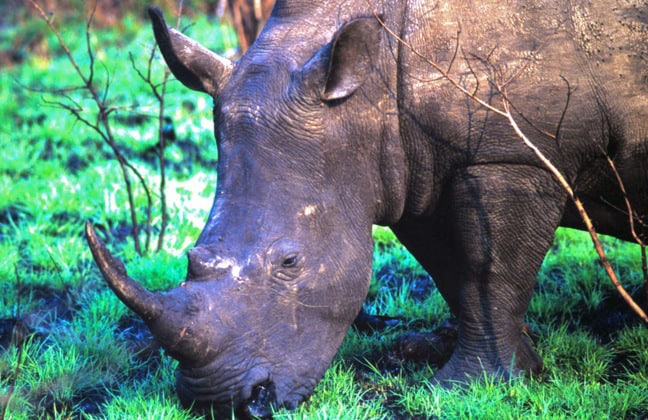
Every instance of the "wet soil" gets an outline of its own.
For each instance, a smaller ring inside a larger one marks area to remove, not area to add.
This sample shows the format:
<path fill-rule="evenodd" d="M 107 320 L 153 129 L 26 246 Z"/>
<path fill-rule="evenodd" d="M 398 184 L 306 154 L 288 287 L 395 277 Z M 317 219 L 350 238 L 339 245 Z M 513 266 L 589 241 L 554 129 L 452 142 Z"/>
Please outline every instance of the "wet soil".
<path fill-rule="evenodd" d="M 625 328 L 639 325 L 642 323 L 639 317 L 631 309 L 624 299 L 617 292 L 609 296 L 596 308 L 592 310 L 584 310 L 578 326 L 584 328 L 591 334 L 597 338 L 602 344 L 606 344 L 612 341 L 619 331 Z M 648 300 L 646 294 L 642 288 L 631 295 L 633 299 L 645 312 L 648 308 Z"/>

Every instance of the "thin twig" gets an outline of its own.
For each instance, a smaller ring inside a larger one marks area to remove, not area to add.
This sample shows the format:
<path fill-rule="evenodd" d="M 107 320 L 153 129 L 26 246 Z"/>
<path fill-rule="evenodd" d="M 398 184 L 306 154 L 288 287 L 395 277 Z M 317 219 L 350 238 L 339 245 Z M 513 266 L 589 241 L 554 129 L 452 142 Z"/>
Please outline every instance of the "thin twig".
<path fill-rule="evenodd" d="M 622 193 L 626 207 L 631 235 L 640 246 L 641 260 L 641 266 L 643 281 L 643 288 L 646 304 L 648 304 L 648 264 L 646 258 L 646 243 L 643 239 L 637 232 L 635 226 L 635 219 L 645 230 L 646 226 L 643 220 L 639 217 L 633 209 L 626 191 L 624 183 L 612 159 L 606 154 L 607 161 L 615 176 L 618 185 Z"/>
<path fill-rule="evenodd" d="M 165 113 L 165 96 L 167 83 L 170 73 L 165 70 L 164 79 L 161 88 L 159 103 L 159 118 L 158 116 L 159 128 L 158 134 L 160 143 L 159 150 L 160 178 L 160 210 L 162 219 L 161 223 L 160 232 L 158 236 L 157 252 L 162 251 L 164 237 L 168 221 L 168 212 L 166 202 L 166 193 L 165 158 L 166 141 L 165 130 L 164 111 Z"/>
<path fill-rule="evenodd" d="M 181 18 L 183 14 L 183 10 L 184 0 L 179 0 L 178 5 L 177 17 L 176 28 L 180 28 L 181 26 Z"/>
<path fill-rule="evenodd" d="M 165 135 L 165 124 L 164 117 L 166 101 L 165 102 L 167 84 L 170 76 L 170 71 L 168 67 L 165 67 L 163 79 L 160 88 L 159 95 L 155 85 L 151 85 L 159 102 L 159 115 L 158 117 L 160 146 L 159 151 L 160 177 L 160 208 L 162 220 L 160 230 L 158 237 L 157 252 L 161 251 L 163 247 L 163 243 L 166 230 L 168 223 L 168 212 L 166 198 L 165 153 L 166 140 Z M 176 27 L 180 28 L 184 2 L 183 0 L 179 0 L 178 5 L 177 18 Z M 153 54 L 149 60 L 149 75 L 151 70 Z"/>
<path fill-rule="evenodd" d="M 168 223 L 168 213 L 166 199 L 166 176 L 165 167 L 166 163 L 165 158 L 166 141 L 165 134 L 165 123 L 164 119 L 166 86 L 171 72 L 165 68 L 163 80 L 159 85 L 155 84 L 152 79 L 153 60 L 155 56 L 157 45 L 152 46 L 147 63 L 146 72 L 142 72 L 136 65 L 133 55 L 129 54 L 132 67 L 138 75 L 149 87 L 158 102 L 158 157 L 160 168 L 160 187 L 159 185 L 161 221 L 160 234 L 158 235 L 157 252 L 161 250 L 163 246 L 164 237 Z M 148 251 L 150 244 L 150 235 L 147 231 L 146 242 L 146 248 Z M 147 224 L 150 233 L 151 221 L 149 217 Z"/>
<path fill-rule="evenodd" d="M 503 103 L 506 114 L 510 124 L 518 136 L 534 153 L 551 172 L 569 196 L 575 205 L 589 233 L 600 260 L 608 276 L 619 293 L 628 304 L 640 317 L 644 322 L 648 323 L 648 317 L 642 309 L 632 298 L 621 284 L 612 268 L 591 220 L 583 205 L 582 201 L 576 196 L 573 190 L 558 168 L 556 168 L 550 160 L 546 158 L 542 152 L 532 143 L 520 129 L 511 114 L 509 108 L 508 101 L 504 101 Z"/>
<path fill-rule="evenodd" d="M 493 112 L 501 116 L 506 117 L 504 112 L 482 100 L 473 94 L 472 94 L 453 79 L 449 75 L 445 70 L 441 68 L 438 64 L 421 53 L 409 43 L 404 40 L 387 26 L 382 19 L 373 8 L 369 0 L 367 1 L 375 18 L 386 31 L 400 43 L 409 49 L 414 54 L 426 63 L 433 67 L 436 71 L 440 73 L 442 78 L 448 81 L 451 85 L 483 106 Z"/>
<path fill-rule="evenodd" d="M 460 39 L 462 28 L 461 30 L 461 25 L 459 22 L 457 32 L 455 46 L 452 58 L 451 58 L 446 71 L 447 74 L 450 74 L 453 65 L 455 61 L 458 54 L 458 52 L 460 48 Z"/>
<path fill-rule="evenodd" d="M 636 242 L 640 245 L 644 247 L 646 246 L 645 242 L 642 239 L 637 233 L 635 227 L 635 219 L 643 225 L 643 222 L 634 211 L 629 200 L 625 187 L 625 185 L 613 161 L 610 156 L 606 154 L 606 158 L 608 163 L 614 174 L 618 185 L 622 193 L 626 207 L 628 218 L 629 225 L 631 234 Z"/>
<path fill-rule="evenodd" d="M 561 75 L 561 78 L 565 83 L 567 87 L 567 93 L 565 102 L 565 106 L 564 106 L 555 131 L 554 137 L 558 142 L 560 139 L 560 134 L 565 117 L 570 104 L 571 97 L 572 93 L 571 86 L 569 82 L 565 77 Z"/>

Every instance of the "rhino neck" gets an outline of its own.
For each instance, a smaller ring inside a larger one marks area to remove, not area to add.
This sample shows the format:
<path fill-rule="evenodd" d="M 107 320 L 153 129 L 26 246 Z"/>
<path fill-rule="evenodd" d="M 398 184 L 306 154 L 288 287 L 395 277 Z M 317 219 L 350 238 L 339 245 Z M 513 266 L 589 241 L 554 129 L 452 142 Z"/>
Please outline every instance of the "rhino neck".
<path fill-rule="evenodd" d="M 342 103 L 331 105 L 330 115 L 325 120 L 332 129 L 327 138 L 343 138 L 355 143 L 348 149 L 362 151 L 345 162 L 354 172 L 338 179 L 339 186 L 361 183 L 350 187 L 343 201 L 352 204 L 355 208 L 349 210 L 363 223 L 392 224 L 399 220 L 404 212 L 410 184 L 407 139 L 401 138 L 401 118 L 399 108 L 398 65 L 403 47 L 392 34 L 401 34 L 407 7 L 405 3 L 392 0 L 373 1 L 357 0 L 342 2 L 313 2 L 278 0 L 264 30 L 247 54 L 252 59 L 278 49 L 289 45 L 291 54 L 266 58 L 273 60 L 291 60 L 293 63 L 282 63 L 288 68 L 301 66 L 323 45 L 329 42 L 342 23 L 359 17 L 379 15 L 390 32 L 382 31 L 380 42 L 387 48 L 382 48 L 372 65 L 376 70 L 361 89 Z M 302 22 L 298 31 L 286 23 Z M 364 116 L 350 121 L 353 115 Z M 362 173 L 362 179 L 358 179 L 358 173 Z"/>
<path fill-rule="evenodd" d="M 389 31 L 382 31 L 381 42 L 385 47 L 380 49 L 380 54 L 376 62 L 377 70 L 369 81 L 369 88 L 362 92 L 370 104 L 366 114 L 371 115 L 373 121 L 380 122 L 376 126 L 377 131 L 373 136 L 364 136 L 370 144 L 365 145 L 367 150 L 374 150 L 376 158 L 372 167 L 372 176 L 377 187 L 374 196 L 375 209 L 373 223 L 383 225 L 393 225 L 405 214 L 410 186 L 411 157 L 410 152 L 412 139 L 403 136 L 403 120 L 408 116 L 402 112 L 403 108 L 400 98 L 400 73 L 401 55 L 404 47 L 394 35 L 402 36 L 403 18 L 406 14 L 406 6 L 401 2 L 383 1 L 382 7 L 390 12 L 383 14 L 380 9 L 369 11 L 378 13 Z"/>
<path fill-rule="evenodd" d="M 377 188 L 374 199 L 375 205 L 375 211 L 374 224 L 389 225 L 396 223 L 402 216 L 405 210 L 408 185 L 408 158 L 404 142 L 400 135 L 400 119 L 398 115 L 396 100 L 382 103 L 389 108 L 382 111 L 382 124 L 376 159 L 372 175 L 376 181 Z"/>

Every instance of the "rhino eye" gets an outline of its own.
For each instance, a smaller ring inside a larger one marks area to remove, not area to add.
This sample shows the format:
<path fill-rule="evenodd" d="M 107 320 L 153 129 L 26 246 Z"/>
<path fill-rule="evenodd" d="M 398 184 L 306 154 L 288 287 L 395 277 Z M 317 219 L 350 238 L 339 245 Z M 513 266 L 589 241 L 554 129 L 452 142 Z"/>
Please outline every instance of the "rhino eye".
<path fill-rule="evenodd" d="M 283 268 L 290 268 L 295 267 L 296 263 L 297 265 L 298 258 L 297 254 L 294 254 L 287 257 L 283 260 L 281 264 Z"/>
<path fill-rule="evenodd" d="M 298 244 L 292 238 L 280 238 L 271 245 L 268 250 L 265 259 L 265 263 L 268 271 L 267 272 L 273 279 L 284 281 L 290 281 L 294 280 L 300 276 L 304 269 L 305 257 L 300 251 Z"/>

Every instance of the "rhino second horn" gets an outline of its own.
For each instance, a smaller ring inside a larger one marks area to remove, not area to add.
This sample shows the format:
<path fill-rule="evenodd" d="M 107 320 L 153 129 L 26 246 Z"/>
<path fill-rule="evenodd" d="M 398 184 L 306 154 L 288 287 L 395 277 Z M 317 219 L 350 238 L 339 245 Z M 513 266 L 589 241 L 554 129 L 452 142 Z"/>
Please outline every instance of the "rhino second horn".
<path fill-rule="evenodd" d="M 154 321 L 161 315 L 163 307 L 161 296 L 158 294 L 152 293 L 143 288 L 140 284 L 128 276 L 124 265 L 119 259 L 114 257 L 98 237 L 91 223 L 87 221 L 85 228 L 86 239 L 89 245 L 95 261 L 107 283 L 120 300 L 141 317 L 146 322 Z"/>
<path fill-rule="evenodd" d="M 155 39 L 164 58 L 175 77 L 190 89 L 208 93 L 212 96 L 217 96 L 220 89 L 233 71 L 234 66 L 233 62 L 211 51 L 190 38 L 167 25 L 160 8 L 154 6 L 147 9 L 152 22 Z"/>

